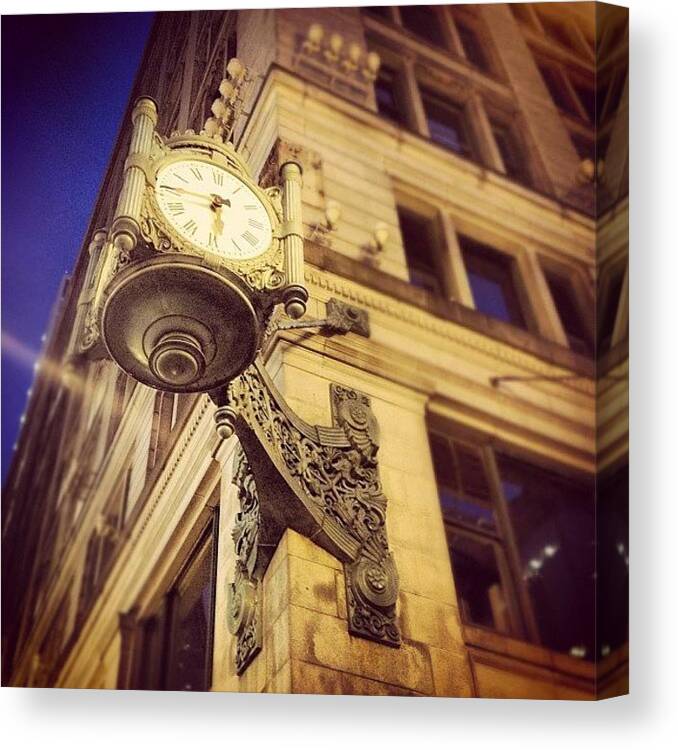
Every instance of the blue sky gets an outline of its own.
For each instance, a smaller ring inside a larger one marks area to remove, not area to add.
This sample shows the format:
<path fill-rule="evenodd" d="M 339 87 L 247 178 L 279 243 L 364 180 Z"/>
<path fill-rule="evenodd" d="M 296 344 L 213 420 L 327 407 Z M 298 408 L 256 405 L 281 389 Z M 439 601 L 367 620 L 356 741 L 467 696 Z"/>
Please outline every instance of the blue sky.
<path fill-rule="evenodd" d="M 2 303 L 2 477 L 6 476 L 32 380 L 34 364 L 60 284 L 73 266 L 82 242 L 103 175 L 109 159 L 152 22 L 152 13 L 2 16 Z"/>

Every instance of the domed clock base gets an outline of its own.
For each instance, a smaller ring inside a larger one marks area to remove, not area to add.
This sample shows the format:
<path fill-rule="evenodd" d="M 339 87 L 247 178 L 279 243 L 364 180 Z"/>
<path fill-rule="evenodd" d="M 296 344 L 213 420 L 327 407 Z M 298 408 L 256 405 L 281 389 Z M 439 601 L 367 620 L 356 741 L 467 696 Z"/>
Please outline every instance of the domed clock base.
<path fill-rule="evenodd" d="M 261 329 L 255 309 L 246 294 L 237 283 L 213 268 L 203 264 L 200 259 L 184 255 L 164 254 L 127 268 L 116 276 L 109 288 L 102 313 L 102 334 L 109 352 L 121 368 L 141 382 L 156 389 L 178 392 L 206 392 L 223 386 L 249 366 L 256 355 Z"/>

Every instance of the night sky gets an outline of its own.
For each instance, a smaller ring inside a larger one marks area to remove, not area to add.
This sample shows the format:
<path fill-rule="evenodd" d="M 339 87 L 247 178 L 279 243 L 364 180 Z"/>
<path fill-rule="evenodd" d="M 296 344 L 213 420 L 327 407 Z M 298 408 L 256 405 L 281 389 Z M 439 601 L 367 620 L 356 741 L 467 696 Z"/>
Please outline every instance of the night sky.
<path fill-rule="evenodd" d="M 41 341 L 62 279 L 73 267 L 86 230 L 103 175 L 109 159 L 152 22 L 152 13 L 9 16 L 2 17 L 2 305 L 2 478 L 6 476 L 33 376 L 33 366 L 42 345 Z"/>

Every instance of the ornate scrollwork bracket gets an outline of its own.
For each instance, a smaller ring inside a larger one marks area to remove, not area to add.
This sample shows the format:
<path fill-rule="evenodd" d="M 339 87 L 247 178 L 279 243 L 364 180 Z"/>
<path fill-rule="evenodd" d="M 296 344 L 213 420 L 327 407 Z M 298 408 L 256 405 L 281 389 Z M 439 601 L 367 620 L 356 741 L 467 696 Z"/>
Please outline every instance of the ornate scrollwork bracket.
<path fill-rule="evenodd" d="M 289 527 L 317 543 L 344 563 L 347 595 L 349 633 L 397 648 L 401 643 L 395 610 L 398 592 L 398 573 L 388 546 L 385 522 L 387 501 L 382 490 L 378 469 L 379 428 L 367 396 L 351 388 L 331 384 L 333 426 L 311 426 L 293 412 L 271 381 L 259 358 L 218 397 L 213 396 L 219 405 L 215 417 L 219 434 L 237 433 L 243 453 L 237 460 L 236 478 L 241 504 L 234 533 L 237 557 L 235 579 L 231 587 L 231 631 L 238 636 L 236 668 L 240 674 L 260 648 L 260 580 L 284 531 Z"/>
<path fill-rule="evenodd" d="M 261 649 L 261 603 L 260 578 L 257 564 L 259 547 L 260 506 L 253 474 L 244 451 L 239 447 L 235 458 L 233 483 L 237 486 L 241 510 L 236 515 L 233 533 L 233 539 L 237 558 L 235 568 L 234 581 L 228 586 L 227 621 L 229 630 L 237 639 L 235 658 L 236 673 L 241 675 Z"/>

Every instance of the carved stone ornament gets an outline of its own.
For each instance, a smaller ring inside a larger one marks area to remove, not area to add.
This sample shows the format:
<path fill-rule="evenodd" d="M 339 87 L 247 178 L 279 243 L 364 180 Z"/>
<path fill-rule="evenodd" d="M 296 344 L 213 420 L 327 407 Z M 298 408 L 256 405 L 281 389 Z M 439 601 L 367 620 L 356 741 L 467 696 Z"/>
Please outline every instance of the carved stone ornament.
<path fill-rule="evenodd" d="M 237 639 L 236 645 L 235 662 L 237 674 L 241 675 L 261 649 L 261 609 L 259 581 L 257 567 L 260 514 L 260 507 L 253 475 L 245 453 L 238 447 L 234 465 L 234 474 L 233 483 L 237 486 L 241 510 L 236 515 L 233 536 L 235 550 L 237 555 L 234 580 L 228 587 L 227 622 L 229 630 Z"/>
<path fill-rule="evenodd" d="M 330 386 L 334 426 L 310 426 L 291 410 L 268 376 L 260 358 L 255 363 L 230 384 L 226 398 L 214 398 L 220 406 L 216 416 L 218 424 L 228 418 L 238 437 L 252 471 L 244 470 L 240 461 L 235 480 L 240 488 L 241 507 L 234 534 L 238 564 L 232 590 L 233 610 L 238 612 L 238 660 L 252 646 L 244 644 L 247 628 L 256 633 L 259 583 L 276 546 L 286 528 L 291 528 L 317 543 L 344 563 L 350 633 L 396 648 L 401 644 L 395 609 L 398 592 L 398 573 L 388 546 L 385 523 L 387 501 L 382 490 L 378 469 L 379 429 L 367 396 L 355 390 L 337 385 Z M 252 549 L 253 544 L 259 545 L 256 554 Z"/>

